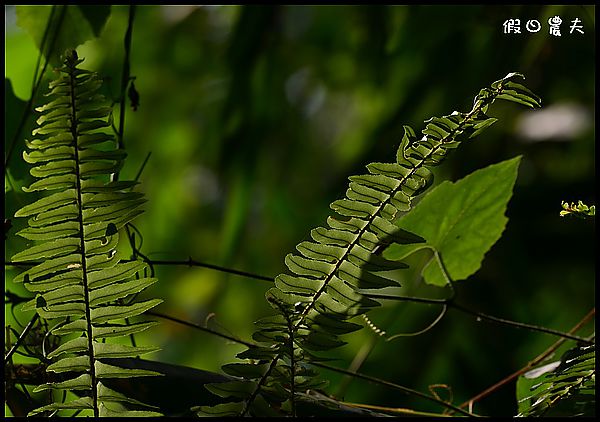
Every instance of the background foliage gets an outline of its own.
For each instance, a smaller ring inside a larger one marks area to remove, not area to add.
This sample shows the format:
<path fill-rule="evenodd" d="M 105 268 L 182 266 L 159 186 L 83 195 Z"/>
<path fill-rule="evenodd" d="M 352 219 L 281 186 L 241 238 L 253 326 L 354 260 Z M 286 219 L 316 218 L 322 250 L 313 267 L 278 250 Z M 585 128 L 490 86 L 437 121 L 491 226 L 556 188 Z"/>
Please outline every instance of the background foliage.
<path fill-rule="evenodd" d="M 514 70 L 525 73 L 527 86 L 543 99 L 543 111 L 556 111 L 532 136 L 526 126 L 528 112 L 515 105 L 499 103 L 491 113 L 503 121 L 472 143 L 466 143 L 435 172 L 437 180 L 456 180 L 481 167 L 523 154 L 503 236 L 486 256 L 481 269 L 457 290 L 463 304 L 492 314 L 567 331 L 595 304 L 593 222 L 559 218 L 560 200 L 594 202 L 595 10 L 593 6 L 222 6 L 137 6 L 132 40 L 131 71 L 141 100 L 137 111 L 128 110 L 124 142 L 129 155 L 122 173 L 123 180 L 134 179 L 148 153 L 152 153 L 140 179 L 150 205 L 135 224 L 143 235 L 142 251 L 151 259 L 192 259 L 271 276 L 283 272 L 285 255 L 327 217 L 329 203 L 343 195 L 348 175 L 362 173 L 367 162 L 388 160 L 399 144 L 405 123 L 419 130 L 425 118 L 466 109 L 478 89 Z M 451 312 L 433 330 L 422 336 L 402 338 L 386 343 L 366 329 L 348 338 L 349 343 L 337 352 L 344 368 L 374 341 L 377 344 L 360 370 L 425 392 L 431 383 L 451 385 L 455 401 L 461 403 L 524 365 L 556 340 L 549 336 L 479 323 L 465 315 Z M 248 339 L 253 321 L 271 312 L 263 296 L 269 284 L 200 268 L 158 266 L 158 282 L 148 294 L 165 300 L 158 310 Z M 165 322 L 138 343 L 164 345 L 151 359 L 216 371 L 244 347 Z M 14 7 L 6 7 L 6 140 L 10 139 L 30 94 L 37 53 L 33 38 L 17 25 Z M 114 6 L 99 36 L 77 48 L 85 67 L 109 78 L 107 97 L 118 100 L 128 6 Z M 435 317 L 437 310 L 423 305 L 402 303 L 384 307 L 370 318 L 391 334 L 419 330 Z M 417 400 L 331 373 L 331 391 L 348 401 L 409 407 Z M 17 191 L 6 191 L 5 216 L 9 218 L 24 204 L 20 187 L 31 182 L 19 155 L 24 147 L 21 139 L 7 166 Z M 475 406 L 483 414 L 516 415 L 514 383 Z M 503 34 L 502 23 L 508 18 L 538 19 L 544 27 L 539 33 Z M 562 37 L 547 34 L 547 19 L 556 15 L 563 17 Z M 7 258 L 24 247 L 12 235 L 5 249 Z M 570 20 L 581 18 L 586 34 L 569 33 Z M 428 287 L 416 281 L 408 294 L 427 295 Z M 419 260 L 417 256 L 405 278 L 417 281 Z M 561 132 L 556 126 L 565 119 L 573 124 Z M 22 137 L 30 134 L 34 118 L 30 118 Z M 25 222 L 13 219 L 15 233 Z M 16 272 L 9 268 L 5 277 L 10 281 Z"/>

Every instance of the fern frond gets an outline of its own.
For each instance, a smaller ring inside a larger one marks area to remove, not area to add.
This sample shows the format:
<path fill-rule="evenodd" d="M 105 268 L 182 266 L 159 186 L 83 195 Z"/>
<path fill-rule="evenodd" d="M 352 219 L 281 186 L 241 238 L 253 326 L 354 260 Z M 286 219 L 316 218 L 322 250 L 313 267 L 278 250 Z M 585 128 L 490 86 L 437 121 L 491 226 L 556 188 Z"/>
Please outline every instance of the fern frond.
<path fill-rule="evenodd" d="M 300 243 L 296 248 L 300 254 L 290 254 L 284 259 L 290 273 L 276 276 L 275 287 L 266 292 L 266 298 L 280 314 L 257 321 L 258 329 L 252 338 L 267 345 L 247 350 L 237 356 L 243 359 L 258 359 L 258 363 L 238 364 L 236 374 L 242 380 L 229 384 L 226 393 L 218 385 L 213 388 L 217 394 L 242 399 L 242 404 L 222 407 L 228 412 L 239 409 L 239 415 L 258 414 L 263 406 L 257 406 L 256 401 L 264 397 L 288 413 L 293 409 L 296 392 L 313 388 L 320 383 L 314 379 L 315 372 L 307 365 L 311 360 L 321 359 L 312 352 L 328 351 L 345 344 L 339 337 L 362 327 L 347 320 L 379 306 L 379 303 L 362 295 L 363 289 L 377 289 L 398 285 L 395 281 L 383 276 L 378 272 L 407 267 L 402 263 L 387 260 L 377 254 L 378 248 L 393 243 L 407 244 L 423 242 L 422 238 L 397 227 L 394 223 L 397 214 L 410 211 L 412 199 L 427 189 L 434 182 L 430 167 L 439 165 L 460 143 L 477 135 L 497 120 L 486 115 L 489 105 L 499 98 L 535 107 L 540 107 L 540 99 L 525 87 L 516 82 L 523 75 L 512 73 L 479 92 L 469 113 L 455 112 L 448 116 L 430 118 L 419 140 L 411 127 L 404 126 L 405 133 L 397 152 L 395 163 L 372 163 L 367 166 L 368 174 L 351 176 L 345 198 L 333 202 L 330 207 L 338 214 L 327 218 L 327 227 L 314 228 L 310 233 L 312 240 Z M 212 411 L 208 408 L 201 408 L 208 414 Z"/>
<path fill-rule="evenodd" d="M 141 276 L 146 265 L 141 262 L 120 263 L 116 253 L 120 229 L 143 211 L 139 208 L 145 201 L 142 194 L 127 191 L 136 184 L 129 182 L 108 182 L 109 175 L 120 170 L 126 153 L 116 148 L 114 137 L 99 130 L 111 126 L 111 111 L 98 91 L 102 83 L 97 74 L 77 68 L 81 61 L 73 49 L 66 53 L 59 77 L 50 84 L 49 96 L 54 99 L 36 110 L 43 114 L 37 120 L 38 128 L 33 131 L 34 139 L 26 143 L 31 152 L 23 154 L 25 161 L 34 165 L 29 172 L 38 179 L 24 191 L 50 191 L 47 195 L 17 211 L 14 217 L 28 217 L 28 227 L 17 234 L 38 243 L 13 256 L 13 260 L 25 261 L 44 260 L 39 264 L 16 276 L 14 281 L 23 285 L 37 296 L 23 306 L 24 310 L 36 310 L 40 316 L 53 322 L 52 335 L 67 337 L 67 341 L 46 356 L 54 361 L 47 367 L 48 371 L 69 374 L 68 380 L 38 386 L 37 390 L 78 390 L 80 398 L 69 402 L 56 402 L 35 410 L 30 414 L 65 409 L 91 409 L 95 416 L 159 415 L 153 412 L 123 410 L 121 403 L 140 404 L 106 387 L 103 379 L 159 375 L 153 371 L 125 369 L 104 363 L 101 359 L 133 357 L 157 350 L 149 347 L 134 347 L 117 344 L 105 343 L 105 339 L 133 334 L 149 328 L 154 322 L 126 324 L 125 319 L 139 315 L 160 303 L 157 299 L 124 304 L 123 300 L 144 290 L 158 280 Z"/>
<path fill-rule="evenodd" d="M 530 394 L 519 400 L 520 413 L 516 416 L 595 416 L 595 344 L 590 346 L 577 346 L 567 351 L 556 368 L 550 372 L 540 377 L 539 382 L 531 387 Z"/>

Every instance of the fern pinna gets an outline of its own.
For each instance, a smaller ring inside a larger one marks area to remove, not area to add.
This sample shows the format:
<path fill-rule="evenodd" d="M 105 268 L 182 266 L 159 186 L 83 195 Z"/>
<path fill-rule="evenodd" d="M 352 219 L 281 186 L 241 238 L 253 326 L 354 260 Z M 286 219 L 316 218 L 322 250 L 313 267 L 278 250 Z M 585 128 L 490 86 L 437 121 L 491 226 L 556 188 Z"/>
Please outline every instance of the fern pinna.
<path fill-rule="evenodd" d="M 139 315 L 160 303 L 158 299 L 136 302 L 127 299 L 154 283 L 157 279 L 140 276 L 147 265 L 139 261 L 120 263 L 116 251 L 119 239 L 118 230 L 141 213 L 140 207 L 145 201 L 142 194 L 129 191 L 135 182 L 109 181 L 110 174 L 120 170 L 125 155 L 124 151 L 115 149 L 115 136 L 102 132 L 102 128 L 111 127 L 111 111 L 98 91 L 102 83 L 97 74 L 77 68 L 81 61 L 74 50 L 68 50 L 57 80 L 50 83 L 52 101 L 36 109 L 43 114 L 37 121 L 39 127 L 33 131 L 34 139 L 25 143 L 32 152 L 24 153 L 24 159 L 35 166 L 29 171 L 38 180 L 23 190 L 53 192 L 17 211 L 15 217 L 29 217 L 28 226 L 17 234 L 29 240 L 42 242 L 13 256 L 14 261 L 44 261 L 14 278 L 37 296 L 24 306 L 24 310 L 35 310 L 52 324 L 51 334 L 65 337 L 64 343 L 46 356 L 53 361 L 47 368 L 48 372 L 60 373 L 62 381 L 37 386 L 37 390 L 75 390 L 80 397 L 65 403 L 60 399 L 31 413 L 65 409 L 90 409 L 94 416 L 157 415 L 144 410 L 127 410 L 122 403 L 140 404 L 107 387 L 103 381 L 110 378 L 158 375 L 152 371 L 125 369 L 102 362 L 103 358 L 127 358 L 150 352 L 157 348 L 137 347 L 105 342 L 109 338 L 125 336 L 150 328 L 155 322 L 128 323 L 128 318 Z"/>
<path fill-rule="evenodd" d="M 549 417 L 570 416 L 595 416 L 595 344 L 589 345 L 578 344 L 564 353 L 559 361 L 545 366 L 553 369 L 534 379 L 534 384 L 524 393 L 521 388 L 517 387 L 517 394 L 519 409 L 518 417 L 536 417 L 545 416 Z"/>
<path fill-rule="evenodd" d="M 366 166 L 370 174 L 351 176 L 346 198 L 332 202 L 331 207 L 338 215 L 327 219 L 328 227 L 317 227 L 310 232 L 313 241 L 305 241 L 297 245 L 298 254 L 288 254 L 284 261 L 291 273 L 276 276 L 275 285 L 265 296 L 278 313 L 255 322 L 258 327 L 252 338 L 261 344 L 236 355 L 251 362 L 224 365 L 222 370 L 240 380 L 208 385 L 210 391 L 232 401 L 215 406 L 202 406 L 197 409 L 200 415 L 228 416 L 296 414 L 296 400 L 300 393 L 322 385 L 309 363 L 323 358 L 316 353 L 330 350 L 345 344 L 339 337 L 362 327 L 348 320 L 380 304 L 362 295 L 362 290 L 398 286 L 396 282 L 376 272 L 405 267 L 402 263 L 385 260 L 376 250 L 393 242 L 406 244 L 424 241 L 420 237 L 400 229 L 393 224 L 397 214 L 411 210 L 411 200 L 431 185 L 434 177 L 428 167 L 439 165 L 451 150 L 467 139 L 474 137 L 497 120 L 486 114 L 489 106 L 497 99 L 503 99 L 534 107 L 540 107 L 540 99 L 528 89 L 516 81 L 525 77 L 517 73 L 510 73 L 504 78 L 481 90 L 475 99 L 472 110 L 467 113 L 455 112 L 450 115 L 428 120 L 421 139 L 417 139 L 413 130 L 407 126 L 394 163 L 372 163 Z"/>

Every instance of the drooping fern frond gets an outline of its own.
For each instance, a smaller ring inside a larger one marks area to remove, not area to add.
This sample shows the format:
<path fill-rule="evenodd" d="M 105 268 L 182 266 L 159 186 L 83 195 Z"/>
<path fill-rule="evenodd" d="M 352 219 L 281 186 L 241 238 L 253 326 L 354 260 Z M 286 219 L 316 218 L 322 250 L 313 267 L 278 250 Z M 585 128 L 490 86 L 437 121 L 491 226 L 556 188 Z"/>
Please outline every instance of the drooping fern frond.
<path fill-rule="evenodd" d="M 556 368 L 536 379 L 536 383 L 530 388 L 529 394 L 519 400 L 519 416 L 595 416 L 595 344 L 587 346 L 577 346 L 567 351 Z"/>
<path fill-rule="evenodd" d="M 232 398 L 233 402 L 211 407 L 201 406 L 198 412 L 203 415 L 267 415 L 279 412 L 294 415 L 296 393 L 322 386 L 309 362 L 324 359 L 317 354 L 346 344 L 338 337 L 363 327 L 348 320 L 380 304 L 362 295 L 362 290 L 398 286 L 397 282 L 377 273 L 407 266 L 387 260 L 377 254 L 378 248 L 394 242 L 404 244 L 423 242 L 423 238 L 394 226 L 396 215 L 411 210 L 411 200 L 432 185 L 433 177 L 430 167 L 439 165 L 461 142 L 477 135 L 498 120 L 486 114 L 489 106 L 497 99 L 503 99 L 534 107 L 540 107 L 540 99 L 528 89 L 516 82 L 523 75 L 512 73 L 480 91 L 470 113 L 455 112 L 447 116 L 429 119 L 420 140 L 408 125 L 393 163 L 372 163 L 366 166 L 369 174 L 351 176 L 346 197 L 330 204 L 337 215 L 328 217 L 326 227 L 315 228 L 310 233 L 312 240 L 297 244 L 298 254 L 287 254 L 285 261 L 290 273 L 276 276 L 275 287 L 267 291 L 266 298 L 279 313 L 256 321 L 258 328 L 253 337 L 262 346 L 250 348 L 236 356 L 243 359 L 251 359 L 251 363 L 236 363 L 223 366 L 225 373 L 240 377 L 239 381 L 208 385 L 209 390 L 218 395 Z"/>
<path fill-rule="evenodd" d="M 43 260 L 39 264 L 15 277 L 14 281 L 25 285 L 37 297 L 23 306 L 24 310 L 35 310 L 52 325 L 51 334 L 64 337 L 65 341 L 46 356 L 52 361 L 46 371 L 60 374 L 64 381 L 39 385 L 35 391 L 50 390 L 77 391 L 80 398 L 66 402 L 56 401 L 31 413 L 65 409 L 90 409 L 94 416 L 158 415 L 154 412 L 126 410 L 122 403 L 142 404 L 104 386 L 104 379 L 157 375 L 152 371 L 125 369 L 102 362 L 103 358 L 119 358 L 134 357 L 157 349 L 146 347 L 136 347 L 110 343 L 105 340 L 141 332 L 156 323 L 152 322 L 125 323 L 126 319 L 139 315 L 160 303 L 158 299 L 135 302 L 128 299 L 154 283 L 156 279 L 142 277 L 146 264 L 139 262 L 120 263 L 116 251 L 119 239 L 118 230 L 141 213 L 140 207 L 145 201 L 141 193 L 130 192 L 133 182 L 110 182 L 109 176 L 121 168 L 125 155 L 124 151 L 116 149 L 114 136 L 103 132 L 102 128 L 111 127 L 111 109 L 98 91 L 103 83 L 96 73 L 77 68 L 81 61 L 74 50 L 68 50 L 58 79 L 50 83 L 50 101 L 36 110 L 42 113 L 37 122 L 39 127 L 32 132 L 36 138 L 26 143 L 31 152 L 24 154 L 24 159 L 33 166 L 29 173 L 39 179 L 23 190 L 48 192 L 44 197 L 16 211 L 15 217 L 29 217 L 28 226 L 17 234 L 38 243 L 13 256 L 12 260 L 23 261 Z"/>

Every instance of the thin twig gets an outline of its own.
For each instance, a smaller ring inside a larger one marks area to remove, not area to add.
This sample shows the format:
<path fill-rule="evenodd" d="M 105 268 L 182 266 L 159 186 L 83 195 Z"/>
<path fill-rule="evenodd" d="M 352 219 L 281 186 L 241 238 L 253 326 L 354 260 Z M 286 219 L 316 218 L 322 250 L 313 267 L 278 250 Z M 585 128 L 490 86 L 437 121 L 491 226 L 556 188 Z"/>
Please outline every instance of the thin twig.
<path fill-rule="evenodd" d="M 140 168 L 133 181 L 136 182 L 138 181 L 149 159 L 151 155 L 151 152 L 148 152 L 148 153 Z"/>
<path fill-rule="evenodd" d="M 130 56 L 133 25 L 135 14 L 135 5 L 130 5 L 129 8 L 128 25 L 124 40 L 124 47 L 125 53 L 121 78 L 120 107 L 120 115 L 118 133 L 118 143 L 119 149 L 124 149 L 124 145 L 123 138 L 124 132 L 126 93 L 127 88 L 130 78 Z M 118 180 L 118 174 L 117 172 L 115 180 Z"/>
<path fill-rule="evenodd" d="M 456 303 L 452 297 L 448 299 L 435 299 L 401 296 L 363 293 L 363 296 L 375 299 L 382 299 L 408 301 L 446 306 L 460 311 L 475 316 L 477 320 L 487 320 L 491 322 L 548 334 L 573 340 L 587 344 L 593 344 L 593 341 L 584 338 L 548 328 L 538 326 L 514 321 L 493 316 L 472 310 Z M 231 269 L 211 264 L 204 263 L 192 260 L 191 256 L 187 261 L 151 260 L 146 261 L 153 265 L 182 265 L 202 267 L 259 280 L 273 282 L 274 278 L 238 270 Z M 5 265 L 20 266 L 30 266 L 37 265 L 40 263 L 22 262 L 5 262 Z M 131 261 L 129 260 L 122 260 L 125 262 Z"/>
<path fill-rule="evenodd" d="M 557 341 L 545 351 L 522 368 L 501 380 L 477 395 L 461 404 L 459 407 L 472 406 L 472 404 L 484 398 L 501 387 L 515 379 L 543 361 L 562 345 L 568 339 L 562 338 Z M 571 334 L 575 333 L 595 315 L 595 307 L 590 312 L 579 321 L 569 332 Z"/>
<path fill-rule="evenodd" d="M 497 317 L 492 316 L 476 311 L 474 311 L 463 306 L 452 302 L 449 306 L 468 314 L 475 316 L 477 320 L 481 319 L 496 323 L 508 325 L 517 328 L 521 328 L 544 333 L 573 340 L 587 344 L 593 344 L 594 342 L 578 336 L 539 326 L 517 322 Z"/>
<path fill-rule="evenodd" d="M 439 404 L 460 413 L 470 416 L 478 416 L 471 413 L 443 401 L 436 398 L 412 389 L 390 382 L 356 372 L 352 372 L 320 363 L 316 362 L 310 362 L 314 365 L 326 369 L 366 380 L 382 385 L 394 388 L 404 392 L 404 393 L 416 395 Z M 246 346 L 250 348 L 258 347 L 258 345 L 221 333 L 200 325 L 161 313 L 153 311 L 147 311 L 146 314 L 162 318 L 190 327 L 197 329 Z"/>
<path fill-rule="evenodd" d="M 6 365 L 9 361 L 11 357 L 16 351 L 21 344 L 22 344 L 28 333 L 34 325 L 37 320 L 39 316 L 37 312 L 32 318 L 23 331 L 13 346 L 9 351 L 5 357 L 5 363 Z"/>
<path fill-rule="evenodd" d="M 440 417 L 451 417 L 450 415 L 430 412 L 418 411 L 412 409 L 404 408 L 393 408 L 389 407 L 356 403 L 340 401 L 340 405 L 341 404 L 351 407 L 380 411 L 398 414 L 402 415 L 417 416 Z"/>
<path fill-rule="evenodd" d="M 356 372 L 352 372 L 331 366 L 318 362 L 311 362 L 312 365 L 340 373 L 353 376 L 362 379 L 375 383 L 393 388 L 408 394 L 418 396 L 448 408 L 465 415 L 474 417 L 479 415 L 473 414 L 444 401 L 420 392 L 388 381 Z"/>
<path fill-rule="evenodd" d="M 5 159 L 5 174 L 7 171 L 9 162 L 14 150 L 15 145 L 20 138 L 22 131 L 29 116 L 38 91 L 49 63 L 49 58 L 53 51 L 55 43 L 62 25 L 63 20 L 68 6 L 64 5 L 59 16 L 57 27 L 48 49 L 48 53 L 42 70 L 39 74 L 37 81 L 32 87 L 32 91 L 31 96 L 28 100 L 16 131 L 11 140 Z M 43 45 L 40 48 L 40 54 L 43 54 Z M 52 23 L 49 18 L 48 27 Z M 34 73 L 37 72 L 37 67 Z"/>
<path fill-rule="evenodd" d="M 587 344 L 593 344 L 593 341 L 566 333 L 539 326 L 513 321 L 485 314 L 478 311 L 475 311 L 458 304 L 454 300 L 442 299 L 432 299 L 400 296 L 376 294 L 362 294 L 366 297 L 374 299 L 382 299 L 408 301 L 440 305 L 444 305 L 451 309 L 455 309 L 467 314 L 475 316 L 477 321 L 484 320 L 517 328 L 521 328 L 553 335 L 581 342 Z"/>
<path fill-rule="evenodd" d="M 213 330 L 198 324 L 187 321 L 174 317 L 159 312 L 153 311 L 147 311 L 145 314 L 165 319 L 190 327 L 200 330 L 231 341 L 244 345 L 251 348 L 253 347 L 257 347 L 257 345 L 245 341 Z"/>
<path fill-rule="evenodd" d="M 236 275 L 264 281 L 273 282 L 275 278 L 266 276 L 255 274 L 249 272 L 232 269 L 211 264 L 196 261 L 190 258 L 187 260 L 146 260 L 144 261 L 151 265 L 168 265 L 198 267 L 202 267 Z M 41 262 L 6 261 L 4 263 L 5 266 L 29 267 L 41 264 Z M 123 259 L 122 262 L 130 262 L 133 260 Z M 138 255 L 141 255 L 138 250 Z"/>

